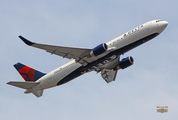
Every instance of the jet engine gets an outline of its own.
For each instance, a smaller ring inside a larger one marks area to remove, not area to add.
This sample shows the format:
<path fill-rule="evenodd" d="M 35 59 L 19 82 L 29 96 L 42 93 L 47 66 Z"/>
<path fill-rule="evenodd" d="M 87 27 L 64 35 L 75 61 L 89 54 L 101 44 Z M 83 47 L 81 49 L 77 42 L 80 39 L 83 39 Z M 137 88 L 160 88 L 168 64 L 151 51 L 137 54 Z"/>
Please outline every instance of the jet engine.
<path fill-rule="evenodd" d="M 95 55 L 94 56 L 102 55 L 101 54 L 107 51 L 108 45 L 107 47 L 106 43 L 103 43 L 99 45 L 94 48 L 93 49 L 91 53 L 90 54 L 91 56 Z"/>
<path fill-rule="evenodd" d="M 119 62 L 119 66 L 118 67 L 122 69 L 124 69 L 130 66 L 134 63 L 134 59 L 130 56 L 125 58 L 124 58 Z"/>

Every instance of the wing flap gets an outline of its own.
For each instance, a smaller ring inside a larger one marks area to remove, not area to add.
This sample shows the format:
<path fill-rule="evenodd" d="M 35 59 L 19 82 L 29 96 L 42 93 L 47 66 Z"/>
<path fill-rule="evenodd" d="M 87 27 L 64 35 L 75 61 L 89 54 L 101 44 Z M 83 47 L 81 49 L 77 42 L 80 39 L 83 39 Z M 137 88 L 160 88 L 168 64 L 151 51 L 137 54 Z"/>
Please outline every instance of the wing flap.
<path fill-rule="evenodd" d="M 115 81 L 115 79 L 117 75 L 118 70 L 114 71 L 113 69 L 109 70 L 111 69 L 104 69 L 101 71 L 101 75 L 104 80 L 108 83 L 114 81 Z"/>

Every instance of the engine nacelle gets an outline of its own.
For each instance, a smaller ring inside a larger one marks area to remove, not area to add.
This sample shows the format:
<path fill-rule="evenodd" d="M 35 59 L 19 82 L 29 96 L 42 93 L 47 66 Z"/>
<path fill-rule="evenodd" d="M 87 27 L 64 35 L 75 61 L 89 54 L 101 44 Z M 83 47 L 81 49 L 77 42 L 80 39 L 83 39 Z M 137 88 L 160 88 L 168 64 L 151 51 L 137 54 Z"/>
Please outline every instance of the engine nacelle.
<path fill-rule="evenodd" d="M 134 59 L 130 56 L 129 57 L 123 58 L 119 63 L 119 67 L 122 69 L 124 69 L 130 66 L 134 63 Z"/>
<path fill-rule="evenodd" d="M 107 51 L 108 45 L 107 47 L 106 43 L 103 43 L 99 45 L 94 48 L 93 49 L 91 53 L 89 54 L 91 55 L 94 56 L 92 55 L 96 56 L 100 55 L 105 52 Z"/>

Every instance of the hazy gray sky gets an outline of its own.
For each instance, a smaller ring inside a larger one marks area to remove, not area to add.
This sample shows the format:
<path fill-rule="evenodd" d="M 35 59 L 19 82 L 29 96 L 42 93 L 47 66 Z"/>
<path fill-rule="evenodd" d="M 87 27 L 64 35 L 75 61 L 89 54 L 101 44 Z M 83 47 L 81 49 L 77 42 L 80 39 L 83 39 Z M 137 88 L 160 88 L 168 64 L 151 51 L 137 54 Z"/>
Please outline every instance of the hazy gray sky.
<path fill-rule="evenodd" d="M 29 1 L 20 0 L 16 1 L 8 0 L 0 0 L 0 42 L 1 60 L 0 101 L 0 119 L 5 120 L 40 120 L 58 119 L 63 120 L 142 120 L 178 120 L 178 82 L 177 78 L 178 64 L 177 65 L 178 57 L 177 53 L 178 49 L 178 39 L 177 35 L 178 27 L 177 7 L 178 1 L 174 0 L 165 2 L 152 0 L 147 1 L 139 0 L 135 1 L 131 0 L 126 0 L 122 1 L 116 0 L 92 0 L 88 1 L 76 0 L 67 0 L 63 1 L 57 0 Z M 31 94 L 23 94 L 24 90 L 7 85 L 7 81 L 24 81 L 13 67 L 15 63 L 20 62 L 44 72 L 48 72 L 70 61 L 62 58 L 58 56 L 52 55 L 41 50 L 26 46 L 17 36 L 21 35 L 35 42 L 64 46 L 92 48 L 101 43 L 106 42 L 120 35 L 141 24 L 154 19 L 162 19 L 168 21 L 169 25 L 163 33 L 151 41 L 127 53 L 122 57 L 133 56 L 135 61 L 134 65 L 124 70 L 119 71 L 116 81 L 108 84 L 97 74 L 93 72 L 86 74 L 68 83 L 58 87 L 46 90 L 41 98 L 37 98 Z M 155 112 L 158 105 L 167 105 L 169 110 L 168 113 L 163 114 Z"/>

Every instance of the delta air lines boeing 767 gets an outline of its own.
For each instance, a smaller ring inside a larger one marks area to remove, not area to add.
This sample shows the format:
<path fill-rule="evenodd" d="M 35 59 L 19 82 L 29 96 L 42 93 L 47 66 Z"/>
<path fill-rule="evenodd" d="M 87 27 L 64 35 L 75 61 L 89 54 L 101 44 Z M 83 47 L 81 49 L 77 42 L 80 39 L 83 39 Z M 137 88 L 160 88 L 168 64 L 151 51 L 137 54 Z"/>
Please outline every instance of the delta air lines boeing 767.
<path fill-rule="evenodd" d="M 116 79 L 117 71 L 120 69 L 124 69 L 130 66 L 134 63 L 134 59 L 130 56 L 120 60 L 120 56 L 130 50 L 154 38 L 160 34 L 164 30 L 168 24 L 168 21 L 158 20 L 154 20 L 143 24 L 131 30 L 112 40 L 106 43 L 103 43 L 97 46 L 92 49 L 78 48 L 58 46 L 42 44 L 32 42 L 21 36 L 18 37 L 26 44 L 33 47 L 41 49 L 53 54 L 60 56 L 64 58 L 73 59 L 72 61 L 46 74 L 27 66 L 20 63 L 15 64 L 14 66 L 26 82 L 9 81 L 7 84 L 22 88 L 26 90 L 25 93 L 33 93 L 36 97 L 41 97 L 43 93 L 43 90 L 49 88 L 64 84 L 70 81 L 79 76 L 91 71 L 95 71 L 101 74 L 101 77 L 108 83 L 113 81 Z"/>

